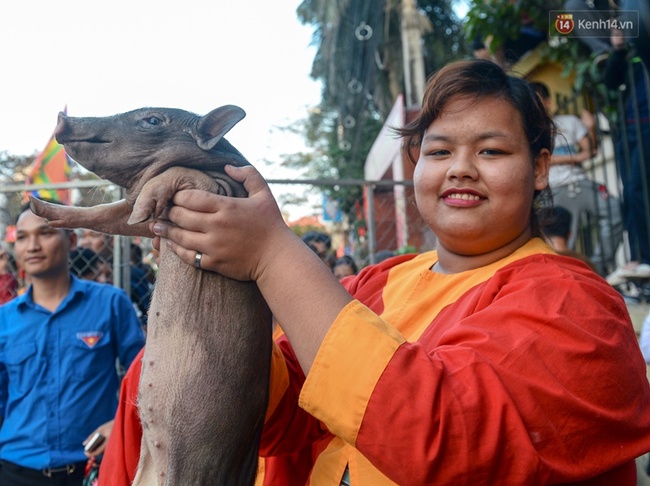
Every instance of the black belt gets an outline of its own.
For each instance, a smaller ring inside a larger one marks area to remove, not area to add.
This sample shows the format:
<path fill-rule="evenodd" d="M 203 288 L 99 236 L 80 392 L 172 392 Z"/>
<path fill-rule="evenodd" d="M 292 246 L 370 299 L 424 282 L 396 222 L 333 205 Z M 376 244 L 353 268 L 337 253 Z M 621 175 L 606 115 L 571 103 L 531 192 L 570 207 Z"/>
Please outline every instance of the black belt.
<path fill-rule="evenodd" d="M 55 468 L 46 468 L 41 471 L 44 475 L 50 478 L 56 475 L 63 473 L 70 475 L 74 474 L 77 469 L 83 470 L 86 463 L 82 463 L 70 464 Z"/>
<path fill-rule="evenodd" d="M 49 478 L 65 475 L 67 476 L 72 475 L 79 470 L 83 471 L 86 464 L 86 462 L 75 463 L 53 468 L 46 468 L 39 470 L 26 467 L 7 461 L 0 461 L 3 467 L 7 467 L 12 470 L 20 473 L 25 472 L 29 472 L 32 474 L 42 474 Z"/>

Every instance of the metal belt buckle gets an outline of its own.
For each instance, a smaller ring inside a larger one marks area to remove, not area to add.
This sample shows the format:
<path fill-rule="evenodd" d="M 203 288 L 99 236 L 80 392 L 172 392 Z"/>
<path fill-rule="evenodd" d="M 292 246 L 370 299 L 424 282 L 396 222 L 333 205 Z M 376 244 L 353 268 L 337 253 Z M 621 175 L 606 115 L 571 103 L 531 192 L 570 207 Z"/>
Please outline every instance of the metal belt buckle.
<path fill-rule="evenodd" d="M 42 470 L 42 472 L 46 477 L 51 478 L 53 474 L 61 472 L 65 472 L 68 474 L 66 475 L 71 475 L 75 472 L 76 468 L 75 464 L 70 464 L 63 467 L 57 468 L 46 468 Z"/>

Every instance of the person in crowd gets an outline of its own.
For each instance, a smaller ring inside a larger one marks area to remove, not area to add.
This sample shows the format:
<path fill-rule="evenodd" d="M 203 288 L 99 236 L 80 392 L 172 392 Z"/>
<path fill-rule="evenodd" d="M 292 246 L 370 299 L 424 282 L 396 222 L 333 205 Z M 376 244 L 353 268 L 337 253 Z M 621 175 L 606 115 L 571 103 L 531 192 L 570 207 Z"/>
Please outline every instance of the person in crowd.
<path fill-rule="evenodd" d="M 566 12 L 579 11 L 581 18 L 594 23 L 605 21 L 616 17 L 616 6 L 612 0 L 565 0 L 563 5 Z M 611 46 L 608 39 L 599 36 L 595 36 L 584 35 L 576 38 L 588 47 L 596 59 L 601 58 L 609 53 Z"/>
<path fill-rule="evenodd" d="M 1 305 L 13 299 L 17 295 L 18 289 L 18 281 L 16 277 L 16 270 L 13 256 L 9 247 L 10 246 L 3 242 L 0 245 L 0 305 Z"/>
<path fill-rule="evenodd" d="M 70 271 L 78 278 L 88 280 L 93 280 L 97 281 L 100 267 L 100 258 L 94 251 L 89 248 L 73 248 L 70 253 Z"/>
<path fill-rule="evenodd" d="M 146 280 L 150 285 L 154 285 L 156 276 L 154 268 L 149 264 L 144 262 L 143 255 L 143 251 L 140 245 L 135 243 L 131 243 L 131 255 L 130 262 L 131 266 L 135 267 L 141 270 Z"/>
<path fill-rule="evenodd" d="M 332 268 L 334 261 L 333 255 L 331 253 L 331 239 L 329 235 L 323 232 L 317 231 L 309 231 L 302 236 L 303 242 L 316 253 L 323 262 L 330 268 Z"/>
<path fill-rule="evenodd" d="M 106 260 L 111 260 L 113 253 L 113 241 L 112 236 L 96 231 L 88 229 L 81 229 L 78 241 L 78 246 L 81 248 L 88 248 Z"/>
<path fill-rule="evenodd" d="M 26 292 L 0 308 L 0 484 L 16 486 L 64 484 L 73 486 L 82 484 L 87 455 L 99 455 L 106 446 L 100 442 L 84 452 L 84 446 L 96 432 L 108 437 L 117 406 L 118 378 L 116 361 L 127 367 L 144 344 L 143 335 L 128 296 L 119 288 L 79 279 L 70 272 L 69 254 L 76 244 L 76 234 L 71 231 L 52 228 L 44 218 L 34 215 L 28 206 L 21 211 L 16 223 L 15 255 L 18 263 L 32 282 Z"/>
<path fill-rule="evenodd" d="M 586 263 L 592 270 L 597 271 L 596 267 L 590 259 L 584 254 L 571 249 L 569 245 L 569 241 L 571 236 L 571 230 L 572 216 L 570 211 L 563 207 L 555 205 L 550 211 L 550 214 L 544 218 L 543 227 L 543 233 L 545 238 L 551 247 L 559 254 L 574 257 Z"/>
<path fill-rule="evenodd" d="M 70 263 L 73 274 L 79 278 L 107 284 L 113 284 L 113 273 L 111 264 L 101 256 L 91 249 L 87 247 L 77 247 L 70 252 Z"/>
<path fill-rule="evenodd" d="M 151 222 L 155 245 L 166 245 L 190 266 L 202 251 L 202 268 L 236 279 L 256 282 L 285 333 L 275 343 L 271 397 L 260 453 L 265 456 L 312 446 L 314 460 L 308 484 L 326 485 L 355 484 L 635 484 L 635 459 L 650 449 L 650 388 L 636 336 L 622 297 L 604 279 L 573 258 L 558 255 L 543 240 L 536 211 L 548 198 L 548 174 L 555 126 L 528 81 L 507 75 L 496 63 L 476 59 L 448 64 L 428 80 L 420 114 L 400 131 L 414 167 L 414 196 L 420 215 L 438 239 L 438 250 L 398 256 L 369 267 L 341 283 L 288 227 L 266 182 L 255 168 L 225 166 L 226 173 L 246 186 L 249 198 L 233 199 L 190 188 L 176 193 L 166 221 Z"/>
<path fill-rule="evenodd" d="M 623 225 L 620 202 L 608 192 L 605 186 L 589 178 L 581 164 L 596 155 L 595 133 L 590 134 L 589 130 L 578 116 L 570 114 L 554 114 L 553 120 L 557 128 L 553 151 L 550 162 L 549 185 L 553 193 L 554 203 L 567 209 L 571 212 L 572 223 L 569 242 L 569 247 L 575 251 L 577 235 L 581 233 L 581 220 L 585 216 L 596 225 L 598 232 L 593 252 L 587 255 L 596 266 L 602 276 L 608 275 L 616 266 L 616 252 L 623 239 Z M 543 83 L 534 81 L 533 86 L 549 114 L 553 112 L 553 104 L 549 88 Z"/>
<path fill-rule="evenodd" d="M 356 275 L 358 272 L 358 267 L 353 257 L 345 255 L 337 259 L 336 259 L 333 265 L 332 270 L 337 279 L 341 280 L 346 277 Z"/>
<path fill-rule="evenodd" d="M 89 248 L 95 252 L 100 258 L 100 275 L 106 275 L 110 274 L 110 279 L 107 278 L 100 280 L 106 283 L 113 283 L 113 236 L 92 230 L 84 229 L 81 234 L 79 242 L 79 247 L 84 248 Z M 153 290 L 153 285 L 149 280 L 146 274 L 146 269 L 130 263 L 130 296 L 142 325 L 146 329 L 148 311 Z M 130 260 L 133 254 L 133 248 L 131 248 Z"/>
<path fill-rule="evenodd" d="M 622 188 L 624 226 L 628 233 L 629 262 L 611 274 L 607 279 L 614 284 L 631 277 L 650 277 L 650 243 L 648 201 L 648 192 L 650 188 L 650 101 L 648 95 L 648 72 L 634 50 L 628 44 L 620 31 L 614 31 L 611 38 L 613 50 L 607 61 L 603 77 L 603 84 L 610 90 L 617 93 L 622 93 L 624 110 L 616 127 L 614 138 L 615 157 Z"/>

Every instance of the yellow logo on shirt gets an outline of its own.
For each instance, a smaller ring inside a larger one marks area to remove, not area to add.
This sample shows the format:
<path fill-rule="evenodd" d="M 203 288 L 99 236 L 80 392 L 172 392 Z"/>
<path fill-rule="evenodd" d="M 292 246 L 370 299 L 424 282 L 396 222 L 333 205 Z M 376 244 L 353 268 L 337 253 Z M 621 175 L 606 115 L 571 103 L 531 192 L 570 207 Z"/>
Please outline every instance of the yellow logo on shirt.
<path fill-rule="evenodd" d="M 91 349 L 100 341 L 104 334 L 103 332 L 86 332 L 82 333 L 77 333 L 76 337 L 82 341 Z"/>

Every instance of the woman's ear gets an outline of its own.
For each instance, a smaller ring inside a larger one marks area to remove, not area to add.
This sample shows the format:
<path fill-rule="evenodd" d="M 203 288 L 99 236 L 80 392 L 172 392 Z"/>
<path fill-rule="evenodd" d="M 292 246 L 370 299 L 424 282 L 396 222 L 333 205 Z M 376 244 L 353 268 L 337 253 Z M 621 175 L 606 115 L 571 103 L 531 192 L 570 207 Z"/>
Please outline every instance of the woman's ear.
<path fill-rule="evenodd" d="M 548 176 L 550 164 L 551 154 L 548 149 L 544 148 L 540 152 L 535 158 L 534 167 L 535 190 L 540 191 L 545 189 L 548 185 Z"/>

